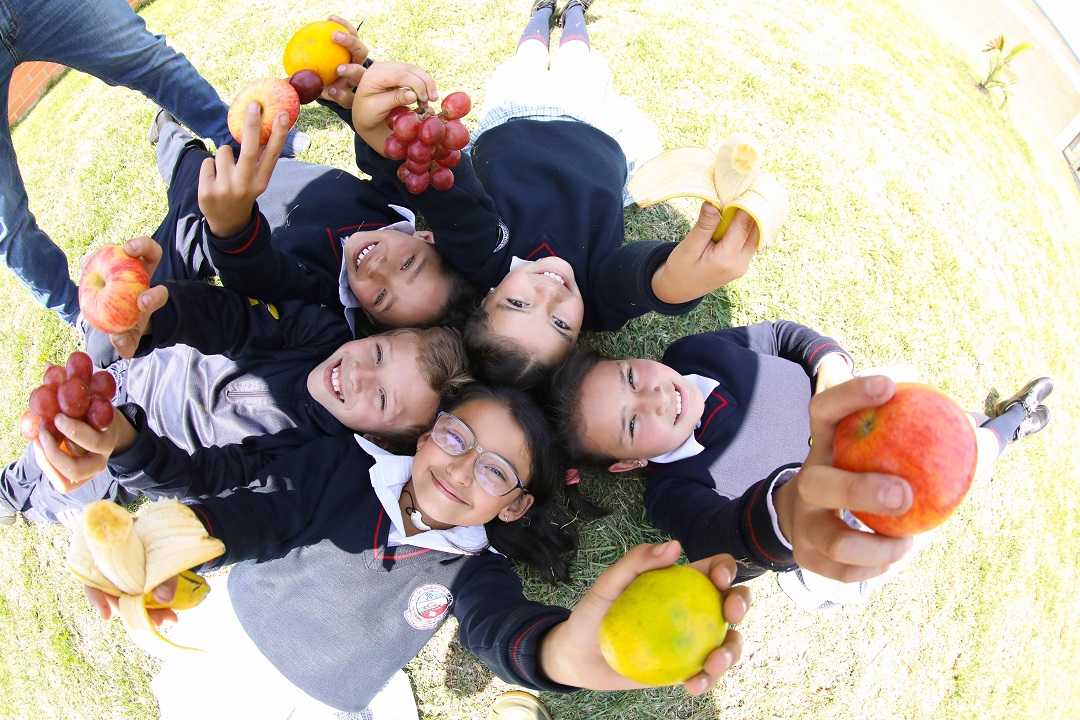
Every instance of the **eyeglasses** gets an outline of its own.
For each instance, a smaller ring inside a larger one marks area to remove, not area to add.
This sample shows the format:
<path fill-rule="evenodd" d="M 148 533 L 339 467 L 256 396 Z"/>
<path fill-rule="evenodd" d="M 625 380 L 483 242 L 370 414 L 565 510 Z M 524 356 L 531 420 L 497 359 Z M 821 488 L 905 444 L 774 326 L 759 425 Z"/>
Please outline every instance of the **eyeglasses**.
<path fill-rule="evenodd" d="M 479 453 L 473 468 L 474 477 L 481 487 L 490 494 L 496 497 L 504 496 L 520 488 L 527 492 L 522 482 L 508 461 L 493 453 L 485 451 L 477 445 L 473 432 L 463 421 L 446 412 L 439 412 L 430 436 L 442 450 L 453 456 L 461 456 L 475 448 Z"/>

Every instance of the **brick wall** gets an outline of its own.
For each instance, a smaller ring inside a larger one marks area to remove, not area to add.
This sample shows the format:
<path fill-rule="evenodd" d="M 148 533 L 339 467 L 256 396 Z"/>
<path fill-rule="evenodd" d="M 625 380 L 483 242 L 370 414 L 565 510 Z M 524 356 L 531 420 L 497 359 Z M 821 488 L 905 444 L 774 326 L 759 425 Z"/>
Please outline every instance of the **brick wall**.
<path fill-rule="evenodd" d="M 53 63 L 37 62 L 25 62 L 16 67 L 9 84 L 8 117 L 8 123 L 12 124 L 23 117 L 30 109 L 42 94 L 49 82 L 64 71 L 64 67 Z M 128 0 L 130 7 L 137 8 L 146 0 Z"/>

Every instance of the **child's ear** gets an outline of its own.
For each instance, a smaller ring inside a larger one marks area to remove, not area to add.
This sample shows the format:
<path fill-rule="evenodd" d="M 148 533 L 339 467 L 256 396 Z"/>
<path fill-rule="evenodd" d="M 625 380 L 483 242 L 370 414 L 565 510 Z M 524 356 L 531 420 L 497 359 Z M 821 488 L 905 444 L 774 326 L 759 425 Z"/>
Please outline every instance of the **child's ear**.
<path fill-rule="evenodd" d="M 430 244 L 434 244 L 435 240 L 434 235 L 431 231 L 423 230 L 419 230 L 414 232 L 413 236 L 424 241 L 425 242 Z"/>
<path fill-rule="evenodd" d="M 418 437 L 416 447 L 418 452 L 424 443 L 429 439 L 431 435 L 431 430 L 424 432 Z"/>
<path fill-rule="evenodd" d="M 623 460 L 615 463 L 609 466 L 608 470 L 613 473 L 619 473 L 644 468 L 648 463 L 648 459 L 640 459 L 636 460 Z"/>
<path fill-rule="evenodd" d="M 526 493 L 521 493 L 518 498 L 500 512 L 498 516 L 501 521 L 508 522 L 512 522 L 521 518 L 531 507 L 534 501 L 533 495 Z"/>

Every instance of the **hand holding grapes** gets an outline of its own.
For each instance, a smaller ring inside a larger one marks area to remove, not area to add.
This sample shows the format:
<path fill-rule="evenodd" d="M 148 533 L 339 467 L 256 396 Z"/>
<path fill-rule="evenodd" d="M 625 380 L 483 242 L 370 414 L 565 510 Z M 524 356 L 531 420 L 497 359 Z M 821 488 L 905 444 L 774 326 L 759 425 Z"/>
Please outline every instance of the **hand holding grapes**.
<path fill-rule="evenodd" d="M 330 15 L 328 19 L 341 25 L 347 29 L 348 33 L 336 30 L 332 37 L 334 42 L 349 50 L 351 57 L 350 63 L 339 67 L 339 78 L 326 87 L 321 94 L 323 98 L 336 102 L 342 107 L 348 109 L 352 107 L 356 90 L 365 71 L 363 64 L 368 56 L 368 47 L 359 39 L 357 31 L 353 30 L 351 24 L 339 16 Z"/>
<path fill-rule="evenodd" d="M 95 476 L 106 470 L 109 457 L 117 450 L 127 449 L 137 437 L 135 430 L 121 413 L 113 413 L 110 423 L 101 431 L 84 422 L 59 414 L 54 417 L 53 426 L 64 438 L 63 443 L 74 442 L 82 449 L 82 455 L 73 456 L 64 450 L 51 433 L 42 427 L 33 443 L 35 457 L 40 468 L 58 492 L 66 494 L 80 487 Z"/>

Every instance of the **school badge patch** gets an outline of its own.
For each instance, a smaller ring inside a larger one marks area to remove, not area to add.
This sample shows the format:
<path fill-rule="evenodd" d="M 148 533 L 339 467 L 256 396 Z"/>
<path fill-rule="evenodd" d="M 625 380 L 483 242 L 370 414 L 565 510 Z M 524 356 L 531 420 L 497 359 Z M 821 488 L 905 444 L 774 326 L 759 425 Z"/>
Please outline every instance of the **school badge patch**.
<path fill-rule="evenodd" d="M 429 630 L 438 626 L 453 605 L 453 597 L 449 590 L 443 586 L 436 584 L 429 584 L 417 588 L 412 594 L 404 613 L 404 617 L 411 627 L 420 630 Z"/>

